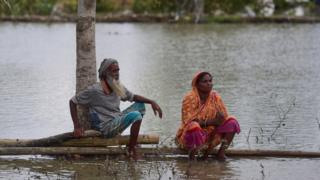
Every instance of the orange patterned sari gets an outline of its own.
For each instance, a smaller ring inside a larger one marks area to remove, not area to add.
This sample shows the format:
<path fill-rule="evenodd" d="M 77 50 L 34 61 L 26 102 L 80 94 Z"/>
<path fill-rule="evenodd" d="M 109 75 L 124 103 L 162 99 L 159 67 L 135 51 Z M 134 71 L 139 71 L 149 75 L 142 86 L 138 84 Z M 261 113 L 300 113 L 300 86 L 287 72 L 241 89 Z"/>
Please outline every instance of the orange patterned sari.
<path fill-rule="evenodd" d="M 201 104 L 200 98 L 196 87 L 196 83 L 199 76 L 202 72 L 196 74 L 192 81 L 192 90 L 186 94 L 183 100 L 182 107 L 182 122 L 180 127 L 176 135 L 176 139 L 177 145 L 181 148 L 186 149 L 186 143 L 184 137 L 187 132 L 193 129 L 197 128 L 201 128 L 199 124 L 192 120 L 197 119 L 200 121 L 205 121 L 209 119 L 215 119 L 217 112 L 221 113 L 226 117 L 225 122 L 228 118 L 228 114 L 225 106 L 220 96 L 214 91 L 212 91 L 204 104 Z M 209 126 L 205 128 L 202 128 L 210 138 L 206 139 L 211 141 L 205 143 L 209 145 L 209 148 L 213 148 L 219 144 L 221 140 L 221 134 L 215 132 L 215 126 Z"/>

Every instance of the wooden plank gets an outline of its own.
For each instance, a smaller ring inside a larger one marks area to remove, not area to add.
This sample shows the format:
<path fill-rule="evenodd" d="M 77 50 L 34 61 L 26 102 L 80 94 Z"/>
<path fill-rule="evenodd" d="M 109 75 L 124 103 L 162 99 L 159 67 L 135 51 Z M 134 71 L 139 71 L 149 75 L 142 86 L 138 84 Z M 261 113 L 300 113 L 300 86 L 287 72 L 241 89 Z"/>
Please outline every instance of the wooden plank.
<path fill-rule="evenodd" d="M 82 147 L 103 147 L 110 146 L 123 145 L 127 145 L 129 142 L 130 135 L 126 135 L 124 136 L 119 136 L 112 138 L 110 138 L 92 137 L 77 139 L 71 139 L 66 141 L 61 144 L 61 146 Z M 140 144 L 158 144 L 159 142 L 159 136 L 157 135 L 140 135 L 139 134 L 137 143 Z"/>
<path fill-rule="evenodd" d="M 68 132 L 64 133 L 48 137 L 37 139 L 0 139 L 0 147 L 38 147 L 53 146 L 58 145 L 65 141 L 72 139 L 74 139 L 73 134 L 73 132 Z M 86 130 L 83 137 L 96 137 L 101 136 L 101 133 L 97 131 L 93 130 Z"/>
<path fill-rule="evenodd" d="M 119 155 L 127 153 L 124 148 L 114 147 L 103 148 L 99 147 L 0 147 L 0 155 L 68 155 L 72 154 L 87 155 Z M 291 151 L 269 150 L 243 150 L 229 149 L 226 153 L 227 156 L 234 157 L 282 157 L 305 158 L 320 158 L 320 152 Z M 176 148 L 138 148 L 139 153 L 147 155 L 187 155 L 187 152 L 181 150 Z M 210 154 L 216 154 L 216 150 Z"/>
<path fill-rule="evenodd" d="M 39 139 L 0 139 L 0 147 L 37 147 L 60 146 L 75 146 L 79 147 L 88 146 L 106 146 L 123 145 L 128 144 L 129 140 L 129 136 L 119 136 L 112 138 L 107 139 L 101 137 L 101 133 L 97 131 L 91 130 L 87 130 L 82 138 L 74 138 L 72 132 L 63 133 L 57 135 Z M 139 135 L 138 140 L 138 144 L 159 144 L 159 135 Z"/>

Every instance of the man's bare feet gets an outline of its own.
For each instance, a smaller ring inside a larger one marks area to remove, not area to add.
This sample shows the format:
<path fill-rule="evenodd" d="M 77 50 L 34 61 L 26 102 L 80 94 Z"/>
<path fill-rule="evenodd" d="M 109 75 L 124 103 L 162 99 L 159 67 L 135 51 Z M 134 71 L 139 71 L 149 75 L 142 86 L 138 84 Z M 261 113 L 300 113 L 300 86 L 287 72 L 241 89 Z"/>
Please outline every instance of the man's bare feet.
<path fill-rule="evenodd" d="M 128 157 L 133 160 L 136 161 L 142 158 L 141 157 L 141 156 L 137 153 L 136 148 L 132 148 L 134 149 L 128 149 L 127 154 Z"/>

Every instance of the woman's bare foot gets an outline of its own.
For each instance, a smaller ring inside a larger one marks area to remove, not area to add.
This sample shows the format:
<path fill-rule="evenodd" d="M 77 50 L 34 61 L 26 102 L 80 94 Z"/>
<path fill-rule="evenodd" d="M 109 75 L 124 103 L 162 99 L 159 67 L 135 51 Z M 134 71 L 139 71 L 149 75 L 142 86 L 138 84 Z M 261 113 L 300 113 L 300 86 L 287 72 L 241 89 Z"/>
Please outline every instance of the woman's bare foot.
<path fill-rule="evenodd" d="M 229 144 L 230 144 L 232 139 L 234 135 L 234 133 L 232 134 L 233 133 L 228 133 L 225 135 L 229 138 L 225 139 L 220 140 L 222 141 L 222 142 L 219 150 L 217 154 L 217 159 L 220 161 L 224 161 L 228 158 L 227 157 L 225 154 L 227 148 L 228 150 Z"/>
<path fill-rule="evenodd" d="M 225 156 L 219 156 L 217 157 L 218 161 L 224 162 L 225 160 L 226 162 L 227 156 L 223 155 Z"/>
<path fill-rule="evenodd" d="M 217 157 L 218 161 L 226 161 L 227 157 L 225 154 L 224 150 L 222 150 L 218 152 Z"/>
<path fill-rule="evenodd" d="M 189 154 L 189 160 L 194 161 L 192 160 L 196 160 L 195 159 L 196 150 L 190 150 L 188 154 Z"/>
<path fill-rule="evenodd" d="M 204 161 L 208 160 L 209 150 L 207 149 L 203 151 L 203 155 L 199 158 L 199 160 L 203 160 Z"/>

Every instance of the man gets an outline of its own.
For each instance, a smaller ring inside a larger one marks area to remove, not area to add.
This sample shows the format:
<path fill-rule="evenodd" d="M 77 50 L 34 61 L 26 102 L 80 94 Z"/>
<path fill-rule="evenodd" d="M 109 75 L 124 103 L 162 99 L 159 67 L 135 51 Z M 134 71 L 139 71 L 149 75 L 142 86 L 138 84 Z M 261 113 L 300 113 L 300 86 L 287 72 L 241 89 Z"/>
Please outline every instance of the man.
<path fill-rule="evenodd" d="M 74 137 L 80 137 L 83 135 L 84 129 L 80 127 L 76 109 L 77 104 L 86 105 L 89 109 L 89 119 L 91 124 L 91 128 L 100 131 L 104 137 L 111 138 L 121 133 L 132 124 L 130 131 L 130 138 L 128 146 L 128 154 L 136 160 L 137 156 L 135 146 L 136 146 L 143 115 L 145 112 L 144 102 L 150 104 L 155 114 L 162 118 L 162 111 L 159 105 L 154 101 L 139 95 L 133 94 L 122 85 L 119 79 L 119 65 L 116 59 L 104 59 L 101 63 L 99 70 L 98 70 L 100 82 L 90 86 L 73 97 L 70 101 L 70 111 L 74 126 Z M 125 101 L 134 101 L 135 103 L 121 113 L 120 108 L 120 100 Z"/>

